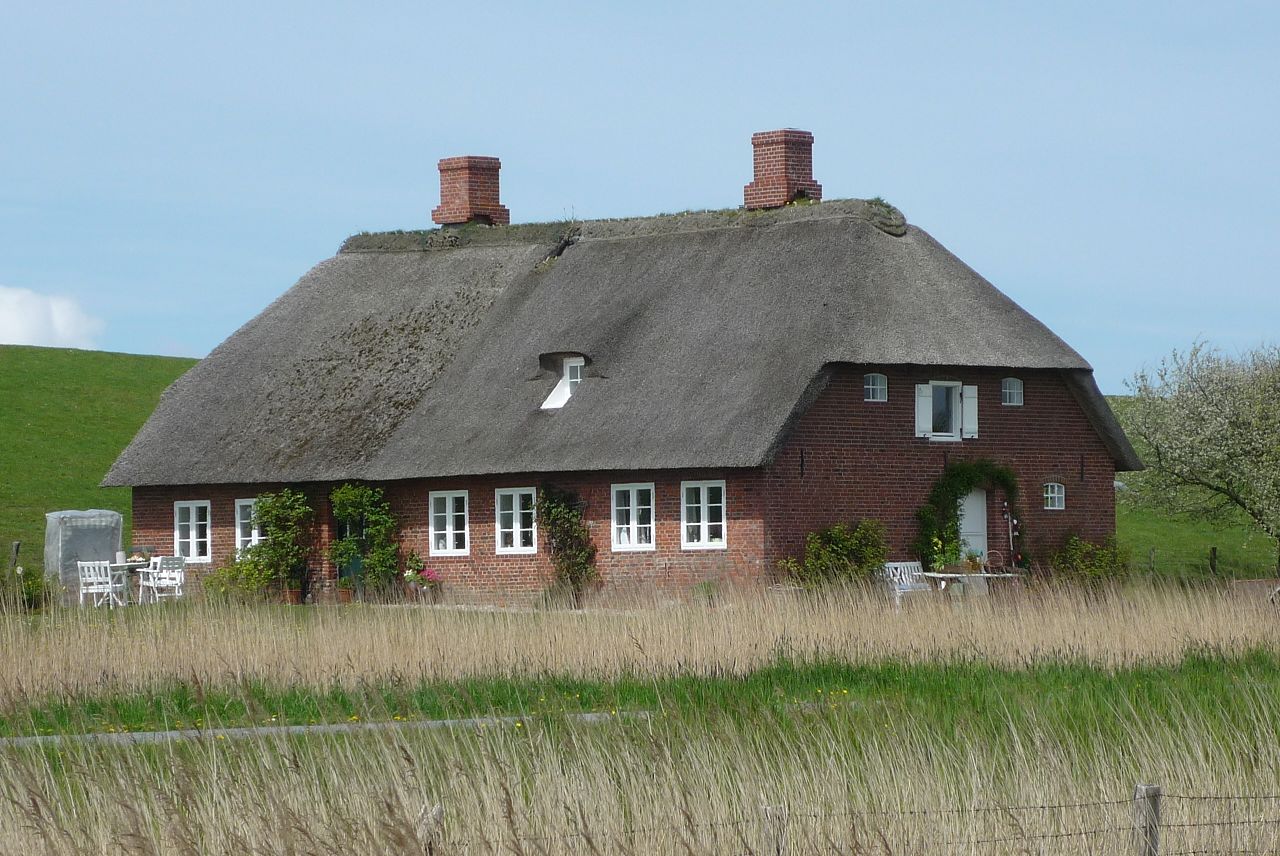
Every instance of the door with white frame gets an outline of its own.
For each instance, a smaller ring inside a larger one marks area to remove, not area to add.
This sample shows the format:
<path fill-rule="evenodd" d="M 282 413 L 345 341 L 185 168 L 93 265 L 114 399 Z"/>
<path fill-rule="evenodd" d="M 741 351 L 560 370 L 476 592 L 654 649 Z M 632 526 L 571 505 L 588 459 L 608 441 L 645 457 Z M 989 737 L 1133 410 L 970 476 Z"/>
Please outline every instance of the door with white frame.
<path fill-rule="evenodd" d="M 974 551 L 985 560 L 988 548 L 987 521 L 987 493 L 983 488 L 973 489 L 961 502 L 959 517 L 959 532 L 961 544 L 962 557 Z"/>

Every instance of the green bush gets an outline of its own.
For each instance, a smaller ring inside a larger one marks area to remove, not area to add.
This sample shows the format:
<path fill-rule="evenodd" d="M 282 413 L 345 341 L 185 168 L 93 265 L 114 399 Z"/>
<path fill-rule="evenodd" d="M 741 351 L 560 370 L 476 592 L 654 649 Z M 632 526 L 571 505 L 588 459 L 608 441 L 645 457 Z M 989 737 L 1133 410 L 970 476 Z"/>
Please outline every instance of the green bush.
<path fill-rule="evenodd" d="M 59 589 L 46 578 L 39 569 L 23 569 L 19 567 L 12 571 L 5 569 L 0 571 L 0 611 L 15 611 L 40 609 L 54 601 Z"/>
<path fill-rule="evenodd" d="M 277 579 L 270 565 L 259 558 L 253 548 L 248 548 L 231 564 L 218 569 L 205 576 L 202 584 L 207 595 L 218 599 L 252 600 L 262 597 Z"/>
<path fill-rule="evenodd" d="M 878 521 L 869 519 L 858 522 L 853 528 L 841 523 L 807 535 L 804 559 L 787 558 L 781 561 L 778 566 L 786 576 L 803 585 L 816 586 L 833 583 L 855 583 L 872 581 L 880 574 L 888 553 L 884 526 Z"/>
<path fill-rule="evenodd" d="M 579 606 L 586 589 L 600 579 L 595 563 L 595 547 L 583 518 L 583 507 L 574 494 L 551 485 L 544 485 L 539 492 L 537 507 L 538 526 L 547 541 L 555 578 L 544 599 L 550 604 L 566 603 L 575 607 Z"/>
<path fill-rule="evenodd" d="M 343 525 L 343 536 L 334 541 L 329 550 L 330 560 L 340 569 L 359 561 L 362 579 L 366 588 L 385 596 L 391 592 L 396 583 L 400 568 L 400 547 L 397 539 L 398 523 L 382 490 L 361 484 L 346 483 L 334 489 L 330 496 L 334 518 Z"/>
<path fill-rule="evenodd" d="M 306 563 L 311 551 L 312 538 L 311 525 L 313 511 L 302 492 L 286 488 L 278 492 L 263 494 L 257 497 L 254 509 L 254 519 L 262 535 L 262 541 L 245 549 L 235 564 L 240 565 L 247 561 L 260 566 L 247 574 L 268 574 L 270 580 L 288 586 L 300 586 L 306 574 Z"/>
<path fill-rule="evenodd" d="M 1128 555 L 1120 550 L 1114 537 L 1109 537 L 1099 545 L 1071 534 L 1066 540 L 1061 549 L 1052 556 L 1051 563 L 1055 576 L 1082 582 L 1098 582 L 1117 579 L 1127 576 L 1130 570 Z"/>

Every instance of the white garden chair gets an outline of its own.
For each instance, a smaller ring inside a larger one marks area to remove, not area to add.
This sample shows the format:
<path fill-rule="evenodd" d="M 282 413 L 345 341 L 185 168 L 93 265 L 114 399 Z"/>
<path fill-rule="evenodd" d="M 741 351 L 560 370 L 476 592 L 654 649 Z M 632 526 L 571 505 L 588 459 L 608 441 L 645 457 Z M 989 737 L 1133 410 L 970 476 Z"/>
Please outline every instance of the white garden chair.
<path fill-rule="evenodd" d="M 900 607 L 904 595 L 912 592 L 931 591 L 932 587 L 927 578 L 923 576 L 923 567 L 920 561 L 909 561 L 907 562 L 889 562 L 884 565 L 883 576 L 893 596 L 895 607 Z"/>
<path fill-rule="evenodd" d="M 140 573 L 139 590 L 139 603 L 147 603 L 147 592 L 150 592 L 151 602 L 157 602 L 164 597 L 177 598 L 182 597 L 185 578 L 185 559 L 181 556 L 163 556 L 152 558 L 150 566 Z"/>
<path fill-rule="evenodd" d="M 82 607 L 87 596 L 91 597 L 94 608 L 105 604 L 112 608 L 118 605 L 123 606 L 126 602 L 126 578 L 124 573 L 112 570 L 110 561 L 78 561 L 79 585 L 79 602 Z"/>

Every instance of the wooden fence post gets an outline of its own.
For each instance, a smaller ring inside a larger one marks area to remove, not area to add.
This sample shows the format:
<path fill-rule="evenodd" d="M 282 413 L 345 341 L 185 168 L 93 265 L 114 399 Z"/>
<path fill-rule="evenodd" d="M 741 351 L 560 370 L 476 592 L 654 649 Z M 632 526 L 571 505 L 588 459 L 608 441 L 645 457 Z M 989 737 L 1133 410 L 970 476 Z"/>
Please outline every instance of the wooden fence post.
<path fill-rule="evenodd" d="M 785 806 L 773 806 L 762 804 L 763 823 L 762 828 L 762 853 L 766 856 L 787 856 L 787 825 L 788 813 Z"/>
<path fill-rule="evenodd" d="M 1159 856 L 1160 826 L 1161 786 L 1140 784 L 1135 787 L 1134 798 L 1134 824 L 1137 856 Z"/>
<path fill-rule="evenodd" d="M 1215 575 L 1218 573 L 1218 548 L 1215 546 L 1211 546 L 1209 554 L 1209 564 L 1211 573 Z"/>
<path fill-rule="evenodd" d="M 20 541 L 13 541 L 11 548 L 11 553 L 9 563 L 9 571 L 12 572 L 16 569 L 21 543 Z"/>
<path fill-rule="evenodd" d="M 1152 547 L 1149 552 L 1149 569 L 1152 574 L 1154 574 L 1156 569 L 1156 549 Z"/>

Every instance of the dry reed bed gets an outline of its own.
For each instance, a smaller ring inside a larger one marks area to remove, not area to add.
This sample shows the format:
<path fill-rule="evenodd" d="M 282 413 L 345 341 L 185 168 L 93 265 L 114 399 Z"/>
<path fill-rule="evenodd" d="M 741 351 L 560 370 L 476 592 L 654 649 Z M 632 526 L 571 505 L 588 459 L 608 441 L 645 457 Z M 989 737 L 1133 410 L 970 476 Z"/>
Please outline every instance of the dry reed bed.
<path fill-rule="evenodd" d="M 1279 647 L 1280 613 L 1263 599 L 1230 591 L 1139 588 L 1096 594 L 1067 590 L 959 602 L 926 598 L 897 610 L 873 593 L 849 592 L 820 597 L 749 594 L 726 599 L 711 608 L 696 604 L 575 612 L 376 607 L 252 608 L 198 603 L 117 611 L 61 610 L 38 616 L 0 615 L 0 693 L 0 704 L 61 694 L 146 691 L 180 680 L 215 686 L 250 680 L 282 685 L 357 686 L 384 681 L 558 674 L 603 679 L 626 675 L 741 674 L 786 656 L 802 660 L 829 658 L 852 662 L 892 659 L 911 662 L 970 656 L 1013 667 L 1046 658 L 1080 658 L 1104 667 L 1176 660 L 1191 646 L 1210 646 L 1226 652 Z"/>
<path fill-rule="evenodd" d="M 780 832 L 792 853 L 1130 854 L 1131 807 L 1124 803 L 1137 780 L 1160 782 L 1170 794 L 1233 794 L 1238 801 L 1166 799 L 1164 853 L 1193 850 L 1277 852 L 1277 824 L 1257 822 L 1280 816 L 1275 799 L 1280 763 L 1272 716 L 1263 714 L 1228 734 L 1194 715 L 1134 729 L 1131 743 L 1100 753 L 1037 724 L 998 743 L 940 735 L 925 722 L 905 722 L 877 733 L 854 733 L 840 710 L 784 714 L 784 721 L 663 722 L 583 728 L 549 724 L 436 734 L 374 734 L 358 738 L 176 744 L 146 750 L 73 745 L 62 753 L 0 749 L 0 852 L 175 854 L 424 854 L 415 821 L 424 805 L 443 804 L 444 818 L 433 854 L 688 853 L 779 853 L 760 809 L 767 803 L 788 818 Z"/>

